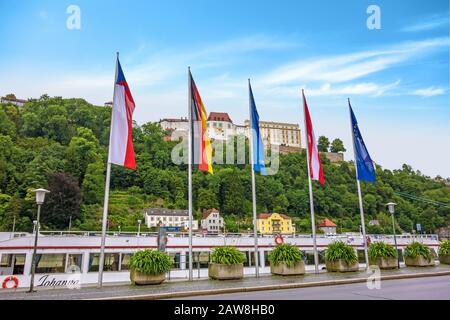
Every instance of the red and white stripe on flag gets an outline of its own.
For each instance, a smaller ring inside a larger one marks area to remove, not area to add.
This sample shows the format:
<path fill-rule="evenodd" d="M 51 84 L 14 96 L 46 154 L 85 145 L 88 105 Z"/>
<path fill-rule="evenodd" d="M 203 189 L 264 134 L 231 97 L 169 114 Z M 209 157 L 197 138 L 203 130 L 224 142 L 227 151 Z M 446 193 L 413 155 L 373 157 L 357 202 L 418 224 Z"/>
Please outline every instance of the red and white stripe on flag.
<path fill-rule="evenodd" d="M 136 169 L 136 164 L 134 150 L 132 140 L 132 116 L 135 108 L 135 104 L 132 95 L 125 78 L 119 61 L 117 61 L 117 78 L 115 84 L 114 96 L 112 112 L 111 128 L 109 152 L 109 163 L 120 165 L 132 169 Z"/>
<path fill-rule="evenodd" d="M 309 159 L 310 171 L 311 179 L 318 181 L 322 186 L 325 183 L 322 165 L 321 164 L 320 155 L 317 146 L 314 134 L 313 127 L 309 111 L 306 100 L 305 96 L 303 93 L 304 111 L 306 127 L 307 140 L 307 144 L 309 155 Z"/>

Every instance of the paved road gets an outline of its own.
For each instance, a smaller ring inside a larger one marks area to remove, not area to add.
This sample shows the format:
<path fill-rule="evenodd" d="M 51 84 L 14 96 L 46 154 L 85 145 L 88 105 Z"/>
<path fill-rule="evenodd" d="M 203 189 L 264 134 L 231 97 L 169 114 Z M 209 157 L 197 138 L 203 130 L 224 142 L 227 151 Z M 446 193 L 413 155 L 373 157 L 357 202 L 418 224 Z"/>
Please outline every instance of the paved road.
<path fill-rule="evenodd" d="M 182 300 L 246 300 L 244 299 L 254 300 L 321 300 L 325 299 L 330 300 L 420 300 L 450 300 L 450 276 L 441 276 L 439 277 L 394 280 L 385 280 L 381 282 L 381 289 L 377 289 L 369 290 L 365 283 L 361 283 L 335 286 L 305 288 L 281 290 L 239 293 L 182 298 Z"/>

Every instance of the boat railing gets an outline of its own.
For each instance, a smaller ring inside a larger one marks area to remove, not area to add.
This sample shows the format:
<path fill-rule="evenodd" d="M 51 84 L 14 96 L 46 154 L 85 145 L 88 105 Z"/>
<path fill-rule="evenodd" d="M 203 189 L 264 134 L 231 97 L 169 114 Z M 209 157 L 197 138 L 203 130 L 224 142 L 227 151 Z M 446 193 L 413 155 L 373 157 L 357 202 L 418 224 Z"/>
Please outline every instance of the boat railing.
<path fill-rule="evenodd" d="M 101 236 L 101 231 L 42 231 L 39 233 L 45 236 L 81 237 L 96 237 Z M 221 233 L 217 234 L 199 233 L 194 233 L 192 237 L 199 238 L 249 238 L 253 238 L 253 234 L 247 233 Z M 119 237 L 158 237 L 158 232 L 128 232 L 108 231 L 106 236 Z M 395 236 L 398 239 L 421 240 L 439 240 L 438 235 L 434 234 L 400 234 Z M 362 239 L 362 234 L 335 234 L 327 235 L 321 234 L 316 236 L 319 239 L 333 239 L 337 240 L 358 239 Z M 394 240 L 394 235 L 379 234 L 368 234 L 367 236 L 372 240 Z M 283 235 L 284 238 L 289 239 L 312 239 L 312 234 L 292 234 L 290 235 Z M 186 238 L 190 235 L 186 232 L 167 232 L 168 237 Z M 258 235 L 258 238 L 274 238 L 275 235 Z M 26 236 L 28 233 L 15 233 L 13 237 L 19 237 Z"/>

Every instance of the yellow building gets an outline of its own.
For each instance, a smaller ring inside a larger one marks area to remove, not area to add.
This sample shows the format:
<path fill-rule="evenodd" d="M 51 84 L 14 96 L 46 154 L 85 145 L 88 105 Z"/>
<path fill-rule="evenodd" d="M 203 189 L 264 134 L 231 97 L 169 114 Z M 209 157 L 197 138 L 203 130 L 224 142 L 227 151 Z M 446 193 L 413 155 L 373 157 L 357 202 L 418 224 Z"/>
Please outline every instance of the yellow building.
<path fill-rule="evenodd" d="M 288 216 L 284 214 L 272 213 L 273 214 L 268 213 L 258 214 L 257 225 L 257 231 L 261 234 L 294 234 L 295 230 L 292 224 L 292 219 Z"/>

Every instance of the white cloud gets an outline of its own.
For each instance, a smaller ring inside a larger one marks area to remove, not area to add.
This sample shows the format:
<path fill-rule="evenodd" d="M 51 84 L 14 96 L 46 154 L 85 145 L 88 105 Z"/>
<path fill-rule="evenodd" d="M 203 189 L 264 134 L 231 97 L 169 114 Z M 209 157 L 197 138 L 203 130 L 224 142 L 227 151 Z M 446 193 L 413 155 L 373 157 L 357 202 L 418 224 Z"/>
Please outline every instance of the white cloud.
<path fill-rule="evenodd" d="M 449 20 L 448 16 L 435 16 L 427 20 L 419 22 L 405 27 L 401 29 L 401 31 L 406 32 L 414 32 L 427 31 L 435 29 L 448 25 L 449 21 Z"/>
<path fill-rule="evenodd" d="M 418 55 L 440 47 L 447 47 L 449 44 L 449 37 L 419 41 L 402 43 L 383 50 L 366 51 L 335 56 L 322 57 L 317 59 L 303 60 L 286 64 L 264 75 L 262 82 L 268 85 L 279 85 L 307 81 L 311 82 L 318 81 L 329 83 L 340 83 L 354 80 L 379 72 Z"/>
<path fill-rule="evenodd" d="M 412 92 L 413 95 L 421 96 L 422 97 L 431 97 L 445 94 L 447 91 L 447 89 L 440 87 L 435 87 L 434 86 L 430 87 L 421 89 L 418 89 Z"/>

